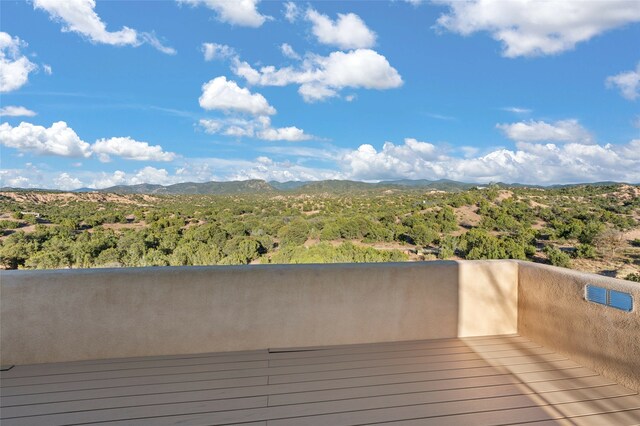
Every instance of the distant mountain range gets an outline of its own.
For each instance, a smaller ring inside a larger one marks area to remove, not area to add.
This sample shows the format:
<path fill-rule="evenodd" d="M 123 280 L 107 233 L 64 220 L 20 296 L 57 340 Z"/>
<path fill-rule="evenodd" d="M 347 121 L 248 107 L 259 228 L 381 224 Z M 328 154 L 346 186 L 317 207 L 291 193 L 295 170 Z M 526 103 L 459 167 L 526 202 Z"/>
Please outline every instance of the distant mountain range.
<path fill-rule="evenodd" d="M 81 188 L 70 192 L 90 192 L 132 194 L 155 194 L 159 195 L 190 194 L 226 195 L 239 194 L 258 194 L 286 192 L 291 193 L 343 193 L 382 190 L 403 190 L 412 189 L 457 192 L 476 187 L 484 187 L 488 185 L 468 183 L 444 179 L 438 180 L 412 180 L 404 179 L 372 183 L 344 180 L 302 181 L 279 182 L 275 181 L 254 180 L 198 183 L 194 182 L 187 182 L 164 186 L 152 184 L 120 185 L 101 189 Z M 543 188 L 554 189 L 581 185 L 600 186 L 622 184 L 618 182 L 597 182 L 593 183 L 543 186 L 535 185 L 497 183 L 498 187 L 505 188 L 513 187 Z M 65 192 L 55 190 L 2 187 L 0 191 L 34 191 Z"/>
<path fill-rule="evenodd" d="M 343 193 L 385 189 L 422 189 L 439 190 L 453 192 L 471 188 L 478 185 L 446 180 L 431 181 L 427 180 L 408 180 L 388 181 L 373 183 L 345 180 L 301 181 L 278 182 L 274 181 L 266 182 L 262 180 L 247 180 L 243 181 L 193 183 L 183 183 L 166 186 L 145 184 L 128 186 L 117 186 L 98 190 L 102 192 L 149 194 L 215 194 L 220 195 L 286 192 L 297 193 Z"/>

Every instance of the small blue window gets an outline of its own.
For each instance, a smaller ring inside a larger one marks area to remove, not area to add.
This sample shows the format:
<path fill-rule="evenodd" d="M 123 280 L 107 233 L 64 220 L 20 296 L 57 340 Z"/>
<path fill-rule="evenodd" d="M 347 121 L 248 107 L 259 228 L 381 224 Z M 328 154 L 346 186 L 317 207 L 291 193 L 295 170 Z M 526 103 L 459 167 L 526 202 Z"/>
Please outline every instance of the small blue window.
<path fill-rule="evenodd" d="M 586 299 L 589 301 L 605 305 L 607 304 L 607 290 L 604 288 L 590 285 L 586 285 Z"/>
<path fill-rule="evenodd" d="M 632 311 L 633 307 L 633 303 L 632 296 L 628 293 L 620 292 L 613 290 L 609 290 L 609 306 L 628 312 Z"/>

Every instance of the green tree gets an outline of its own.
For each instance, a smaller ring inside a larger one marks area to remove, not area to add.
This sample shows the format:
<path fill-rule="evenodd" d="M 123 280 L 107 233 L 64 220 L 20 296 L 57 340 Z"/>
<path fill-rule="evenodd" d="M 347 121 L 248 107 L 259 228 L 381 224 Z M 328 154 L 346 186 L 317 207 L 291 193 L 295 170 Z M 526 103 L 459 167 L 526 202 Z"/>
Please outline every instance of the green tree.
<path fill-rule="evenodd" d="M 414 244 L 420 246 L 426 246 L 432 243 L 438 237 L 438 233 L 432 229 L 427 227 L 424 223 L 414 223 L 412 227 L 408 231 L 408 235 Z"/>
<path fill-rule="evenodd" d="M 543 251 L 546 255 L 548 260 L 552 265 L 567 268 L 569 268 L 571 264 L 570 256 L 563 252 L 557 248 L 552 246 L 545 246 Z"/>
<path fill-rule="evenodd" d="M 282 245 L 302 245 L 307 239 L 309 234 L 310 228 L 307 222 L 303 219 L 297 219 L 280 229 L 279 235 Z"/>

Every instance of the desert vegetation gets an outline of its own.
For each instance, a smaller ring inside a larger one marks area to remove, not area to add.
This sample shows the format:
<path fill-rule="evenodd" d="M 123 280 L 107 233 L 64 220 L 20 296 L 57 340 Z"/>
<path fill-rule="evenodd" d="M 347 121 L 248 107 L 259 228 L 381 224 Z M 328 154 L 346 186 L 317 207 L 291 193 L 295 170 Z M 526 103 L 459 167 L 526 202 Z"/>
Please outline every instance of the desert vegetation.
<path fill-rule="evenodd" d="M 418 261 L 441 259 L 523 259 L 640 281 L 640 186 L 612 185 L 575 186 L 551 189 L 491 186 L 448 192 L 417 188 L 367 189 L 356 191 L 333 191 L 326 185 L 315 191 L 294 190 L 232 195 L 161 195 L 8 191 L 0 193 L 0 261 L 4 269 L 119 267 L 232 264 Z"/>

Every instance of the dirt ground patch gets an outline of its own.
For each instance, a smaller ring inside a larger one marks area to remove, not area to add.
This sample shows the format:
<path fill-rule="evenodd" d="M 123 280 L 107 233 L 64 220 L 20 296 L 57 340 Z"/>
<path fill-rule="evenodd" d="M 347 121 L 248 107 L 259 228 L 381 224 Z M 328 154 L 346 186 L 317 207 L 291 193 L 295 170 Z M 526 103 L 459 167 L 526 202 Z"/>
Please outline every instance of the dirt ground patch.
<path fill-rule="evenodd" d="M 546 208 L 550 207 L 546 204 L 544 204 L 534 200 L 530 200 L 530 203 L 532 207 L 537 207 Z"/>
<path fill-rule="evenodd" d="M 631 241 L 636 239 L 640 239 L 640 228 L 636 228 L 626 232 L 622 235 L 625 240 Z"/>
<path fill-rule="evenodd" d="M 506 190 L 503 190 L 499 191 L 496 201 L 500 202 L 513 197 L 513 192 L 511 191 Z"/>
<path fill-rule="evenodd" d="M 0 196 L 18 202 L 47 203 L 61 201 L 69 202 L 72 201 L 86 201 L 100 203 L 109 203 L 130 204 L 145 205 L 140 203 L 140 200 L 147 202 L 157 201 L 157 198 L 149 195 L 121 195 L 117 194 L 93 192 L 89 193 L 56 193 L 34 192 L 0 192 Z"/>
<path fill-rule="evenodd" d="M 538 230 L 543 229 L 546 225 L 547 224 L 543 221 L 538 221 L 531 225 L 532 230 L 533 229 Z"/>
<path fill-rule="evenodd" d="M 585 272 L 593 273 L 623 279 L 628 275 L 632 273 L 640 273 L 640 265 L 634 264 L 630 264 L 617 260 L 603 260 L 581 259 L 574 259 L 572 262 L 572 268 Z"/>
<path fill-rule="evenodd" d="M 147 225 L 143 220 L 142 222 L 130 223 L 117 223 L 103 224 L 100 226 L 104 229 L 109 229 L 117 231 L 119 230 L 130 229 L 142 229 L 147 227 Z"/>
<path fill-rule="evenodd" d="M 477 207 L 473 206 L 466 205 L 461 207 L 454 209 L 459 224 L 475 227 L 481 222 L 482 217 L 477 213 Z"/>

